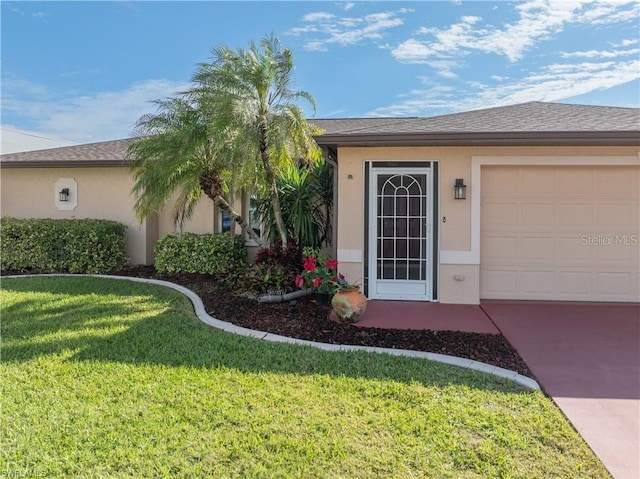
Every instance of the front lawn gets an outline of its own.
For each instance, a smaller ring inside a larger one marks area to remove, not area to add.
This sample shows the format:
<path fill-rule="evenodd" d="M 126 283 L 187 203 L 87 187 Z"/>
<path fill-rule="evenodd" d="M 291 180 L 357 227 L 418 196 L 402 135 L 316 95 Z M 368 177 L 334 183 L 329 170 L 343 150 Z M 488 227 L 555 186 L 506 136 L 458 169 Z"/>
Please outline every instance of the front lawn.
<path fill-rule="evenodd" d="M 189 301 L 177 292 L 162 287 L 120 280 L 79 277 L 2 279 L 2 351 L 0 472 L 6 476 L 83 477 L 180 477 L 423 478 L 548 477 L 569 478 L 609 477 L 606 471 L 555 406 L 540 392 L 525 390 L 504 379 L 423 360 L 357 352 L 331 353 L 301 346 L 267 343 L 214 330 L 197 321 Z"/>

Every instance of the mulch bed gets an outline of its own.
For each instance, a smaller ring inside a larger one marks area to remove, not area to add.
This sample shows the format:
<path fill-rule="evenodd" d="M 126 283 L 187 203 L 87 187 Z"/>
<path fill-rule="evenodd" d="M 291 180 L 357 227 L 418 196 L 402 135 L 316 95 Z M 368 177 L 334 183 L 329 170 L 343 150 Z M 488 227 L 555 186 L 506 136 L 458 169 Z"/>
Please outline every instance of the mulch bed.
<path fill-rule="evenodd" d="M 324 343 L 367 346 L 424 351 L 466 358 L 498 366 L 535 379 L 528 367 L 512 346 L 502 335 L 461 332 L 421 330 L 402 330 L 358 327 L 351 325 L 339 324 L 329 320 L 330 306 L 322 307 L 316 305 L 310 297 L 300 299 L 294 308 L 289 303 L 277 304 L 261 304 L 250 298 L 220 288 L 209 275 L 193 274 L 161 274 L 149 266 L 125 269 L 114 274 L 161 279 L 182 285 L 196 292 L 201 298 L 208 313 L 212 316 L 239 326 L 289 337 Z"/>

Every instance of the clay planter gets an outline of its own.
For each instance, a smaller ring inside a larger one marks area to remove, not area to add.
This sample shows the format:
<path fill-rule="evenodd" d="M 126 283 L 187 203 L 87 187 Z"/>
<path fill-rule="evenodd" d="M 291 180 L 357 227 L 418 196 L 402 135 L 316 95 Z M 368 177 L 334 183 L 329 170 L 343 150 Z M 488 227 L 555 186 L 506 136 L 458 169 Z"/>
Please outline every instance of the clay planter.
<path fill-rule="evenodd" d="M 339 322 L 348 323 L 355 323 L 360 319 L 366 310 L 367 300 L 364 294 L 360 291 L 359 287 L 354 287 L 352 288 L 344 288 L 338 291 L 333 297 L 331 303 L 333 311 Z"/>

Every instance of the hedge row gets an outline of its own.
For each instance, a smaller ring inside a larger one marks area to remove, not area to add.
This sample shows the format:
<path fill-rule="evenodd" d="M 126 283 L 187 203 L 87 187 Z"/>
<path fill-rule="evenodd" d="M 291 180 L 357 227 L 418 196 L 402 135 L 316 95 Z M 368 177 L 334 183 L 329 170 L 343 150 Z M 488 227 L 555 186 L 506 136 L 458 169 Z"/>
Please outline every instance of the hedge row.
<path fill-rule="evenodd" d="M 207 234 L 184 233 L 180 236 L 176 234 L 167 234 L 156 243 L 155 250 L 156 254 L 155 267 L 157 271 L 169 273 L 192 273 L 213 274 L 231 271 L 239 265 L 243 264 L 247 255 L 247 251 L 243 237 L 238 235 L 232 237 L 229 233 Z"/>
<path fill-rule="evenodd" d="M 37 273 L 51 273 L 62 272 L 96 274 L 107 273 L 124 266 L 127 262 L 125 239 L 125 225 L 114 221 L 93 219 L 18 219 L 4 216 L 0 221 L 0 267 L 2 271 L 19 271 Z"/>

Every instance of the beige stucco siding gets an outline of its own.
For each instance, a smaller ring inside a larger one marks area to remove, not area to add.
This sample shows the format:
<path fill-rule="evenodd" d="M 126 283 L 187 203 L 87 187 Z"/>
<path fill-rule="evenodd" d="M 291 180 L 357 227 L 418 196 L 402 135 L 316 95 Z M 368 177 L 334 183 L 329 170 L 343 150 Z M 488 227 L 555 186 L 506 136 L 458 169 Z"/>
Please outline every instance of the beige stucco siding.
<path fill-rule="evenodd" d="M 0 206 L 1 214 L 21 218 L 87 218 L 106 219 L 118 221 L 126 225 L 127 254 L 132 264 L 146 264 L 153 261 L 153 253 L 151 245 L 155 240 L 157 230 L 153 224 L 139 223 L 135 217 L 133 206 L 134 202 L 130 193 L 133 183 L 129 170 L 121 167 L 111 168 L 2 168 L 0 181 L 1 187 Z M 55 202 L 57 195 L 55 186 L 58 180 L 71 178 L 77 183 L 77 205 L 75 209 L 64 211 L 57 208 Z"/>
<path fill-rule="evenodd" d="M 200 233 L 214 233 L 214 222 L 216 219 L 214 216 L 214 206 L 212 201 L 203 194 L 195 207 L 192 217 L 183 225 L 183 232 Z M 167 203 L 165 207 L 159 214 L 159 238 L 168 233 L 173 233 L 177 231 L 173 218 L 173 211 L 177 195 L 174 195 Z"/>
<path fill-rule="evenodd" d="M 118 221 L 126 225 L 127 254 L 131 264 L 154 264 L 154 248 L 157 240 L 165 234 L 176 232 L 172 216 L 176 196 L 172 197 L 159 214 L 140 223 L 135 217 L 134 208 L 134 198 L 131 192 L 133 180 L 129 169 L 124 167 L 108 167 L 104 168 L 4 168 L 0 171 L 1 185 L 0 210 L 1 214 L 18 218 L 87 218 L 108 219 Z M 206 233 L 218 232 L 217 220 L 213 203 L 208 197 L 203 196 L 198 203 L 190 220 L 186 221 L 183 228 L 183 232 Z M 55 201 L 56 197 L 55 184 L 61 179 L 73 179 L 77 184 L 77 207 L 72 210 L 58 210 Z M 239 200 L 235 207 L 242 212 L 242 205 Z"/>
<path fill-rule="evenodd" d="M 364 165 L 366 161 L 437 161 L 439 165 L 439 261 L 438 265 L 440 301 L 455 303 L 478 303 L 480 298 L 480 265 L 479 242 L 480 198 L 474 195 L 474 184 L 479 191 L 480 169 L 475 158 L 494 158 L 499 163 L 502 157 L 507 163 L 513 158 L 545 159 L 551 162 L 568 158 L 580 165 L 583 158 L 586 165 L 596 158 L 595 162 L 605 162 L 610 158 L 634 162 L 638 157 L 638 147 L 515 147 L 339 147 L 338 152 L 339 173 L 338 184 L 338 242 L 337 246 L 340 269 L 348 275 L 349 280 L 362 280 L 364 259 Z M 467 186 L 467 200 L 454 200 L 453 187 L 456 178 L 463 178 Z"/>

